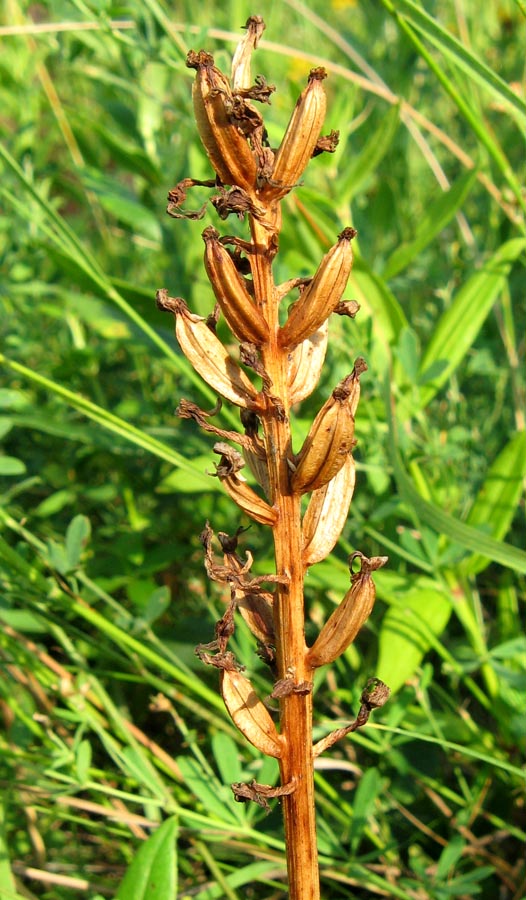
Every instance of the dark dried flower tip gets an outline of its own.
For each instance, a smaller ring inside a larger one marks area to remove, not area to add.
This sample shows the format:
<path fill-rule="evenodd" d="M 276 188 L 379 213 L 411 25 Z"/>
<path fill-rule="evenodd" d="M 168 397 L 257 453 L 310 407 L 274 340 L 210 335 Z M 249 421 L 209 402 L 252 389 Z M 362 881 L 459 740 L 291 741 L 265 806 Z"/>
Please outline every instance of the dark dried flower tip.
<path fill-rule="evenodd" d="M 378 678 L 370 678 L 367 683 L 360 698 L 361 704 L 367 707 L 369 710 L 382 707 L 388 700 L 391 692 L 389 687 Z"/>
<path fill-rule="evenodd" d="M 354 300 L 349 301 L 342 301 L 335 307 L 334 311 L 337 315 L 346 316 L 354 319 L 360 309 L 360 304 Z"/>
<path fill-rule="evenodd" d="M 353 227 L 349 226 L 342 230 L 342 231 L 338 236 L 338 240 L 351 240 L 357 236 L 358 232 Z"/>
<path fill-rule="evenodd" d="M 186 66 L 197 70 L 202 67 L 208 66 L 209 67 L 214 66 L 214 59 L 211 54 L 203 50 L 198 51 L 190 50 L 187 55 L 186 62 Z"/>
<path fill-rule="evenodd" d="M 327 76 L 327 70 L 323 67 L 314 67 L 309 73 L 308 81 L 316 80 L 320 81 L 324 80 Z"/>
<path fill-rule="evenodd" d="M 324 136 L 320 136 L 313 151 L 312 156 L 315 157 L 324 152 L 334 153 L 339 143 L 339 131 L 335 130 L 331 130 L 329 134 Z"/>
<path fill-rule="evenodd" d="M 348 564 L 352 578 L 352 582 L 365 576 L 369 576 L 371 572 L 373 572 L 384 566 L 389 561 L 387 556 L 367 558 L 361 551 L 356 551 L 349 556 Z M 356 573 L 354 570 L 354 563 L 356 559 L 360 559 L 360 568 Z"/>
<path fill-rule="evenodd" d="M 159 310 L 173 313 L 174 315 L 183 309 L 188 309 L 188 308 L 185 302 L 182 298 L 174 298 L 169 296 L 167 289 L 159 289 L 156 293 L 156 305 Z"/>
<path fill-rule="evenodd" d="M 216 464 L 216 473 L 218 477 L 223 478 L 234 474 L 240 471 L 245 465 L 244 461 L 240 453 L 223 442 L 217 442 L 213 448 L 214 452 L 221 456 L 220 464 Z"/>

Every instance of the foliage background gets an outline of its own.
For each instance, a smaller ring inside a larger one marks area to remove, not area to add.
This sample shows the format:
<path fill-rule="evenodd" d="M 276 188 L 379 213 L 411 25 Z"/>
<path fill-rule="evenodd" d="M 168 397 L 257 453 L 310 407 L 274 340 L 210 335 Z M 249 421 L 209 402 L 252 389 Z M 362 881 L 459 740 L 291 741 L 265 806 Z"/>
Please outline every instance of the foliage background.
<path fill-rule="evenodd" d="M 212 477 L 211 441 L 172 412 L 182 395 L 211 408 L 215 400 L 193 377 L 152 297 L 164 285 L 205 315 L 213 298 L 202 269 L 201 229 L 217 222 L 210 208 L 202 222 L 174 222 L 164 215 L 166 191 L 184 176 L 209 177 L 193 121 L 187 49 L 207 47 L 226 71 L 239 28 L 250 13 L 263 13 L 268 27 L 253 67 L 278 86 L 266 115 L 271 143 L 276 146 L 311 65 L 324 64 L 330 72 L 327 129 L 341 129 L 337 154 L 313 161 L 302 186 L 285 202 L 278 279 L 311 273 L 344 224 L 358 228 L 358 258 L 347 294 L 363 306 L 356 321 L 334 321 L 329 358 L 318 393 L 297 411 L 298 445 L 322 400 L 361 354 L 370 365 L 358 416 L 359 483 L 344 537 L 328 562 L 312 568 L 307 584 L 312 636 L 348 587 L 347 556 L 353 549 L 390 554 L 390 567 L 378 574 L 378 606 L 354 646 L 316 684 L 317 736 L 353 718 L 366 678 L 376 673 L 391 685 L 394 696 L 370 726 L 320 760 L 317 781 L 322 887 L 330 897 L 483 898 L 518 900 L 526 895 L 523 847 L 526 651 L 524 633 L 525 322 L 524 9 L 520 3 L 474 4 L 465 0 L 299 3 L 200 2 L 63 2 L 28 4 L 7 0 L 1 29 L 1 191 L 0 584 L 3 825 L 0 834 L 0 897 L 66 898 L 73 896 L 283 898 L 284 860 L 280 815 L 234 804 L 228 783 L 243 780 L 274 781 L 278 772 L 241 741 L 219 702 L 215 677 L 194 658 L 194 644 L 211 639 L 223 598 L 205 582 L 198 536 L 206 519 L 219 531 L 245 525 Z M 247 632 L 236 630 L 236 650 L 265 696 L 272 688 Z M 262 573 L 272 566 L 268 534 L 254 526 L 243 539 Z M 244 224 L 227 222 L 222 230 L 243 234 Z M 225 407 L 221 419 L 232 428 L 236 416 Z"/>

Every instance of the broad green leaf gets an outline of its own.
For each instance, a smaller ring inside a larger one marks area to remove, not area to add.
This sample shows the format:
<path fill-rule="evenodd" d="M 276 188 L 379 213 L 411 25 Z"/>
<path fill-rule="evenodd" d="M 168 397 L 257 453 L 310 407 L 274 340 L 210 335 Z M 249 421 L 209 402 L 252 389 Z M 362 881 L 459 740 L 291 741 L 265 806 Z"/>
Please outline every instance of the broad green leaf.
<path fill-rule="evenodd" d="M 519 95 L 514 92 L 495 70 L 491 69 L 480 59 L 473 54 L 466 45 L 462 43 L 448 30 L 441 26 L 438 20 L 428 14 L 422 6 L 414 4 L 411 0 L 396 0 L 396 6 L 397 14 L 403 16 L 432 43 L 450 59 L 454 65 L 461 69 L 483 88 L 488 90 L 499 104 L 504 104 L 509 112 L 513 115 L 524 130 L 526 126 L 526 104 Z"/>
<path fill-rule="evenodd" d="M 242 781 L 243 777 L 242 769 L 240 759 L 240 752 L 239 747 L 230 735 L 222 732 L 216 732 L 212 737 L 212 747 L 216 764 L 224 784 L 229 784 Z"/>
<path fill-rule="evenodd" d="M 239 824 L 239 818 L 236 807 L 232 806 L 235 802 L 229 787 L 220 784 L 218 780 L 205 773 L 202 768 L 193 757 L 186 756 L 180 756 L 176 759 L 184 780 L 188 787 L 202 803 L 207 814 L 218 819 L 222 822 Z"/>
<path fill-rule="evenodd" d="M 381 277 L 371 271 L 363 260 L 358 258 L 355 261 L 349 282 L 349 289 L 355 299 L 371 311 L 375 327 L 379 329 L 384 341 L 391 346 L 397 344 L 401 330 L 409 326 L 406 317 L 396 298 Z"/>
<path fill-rule="evenodd" d="M 432 637 L 441 635 L 446 626 L 452 612 L 452 600 L 446 593 L 433 586 L 416 586 L 406 591 L 388 610 L 384 616 L 380 627 L 379 642 L 379 655 L 375 673 L 395 692 L 403 685 L 405 681 L 413 676 L 425 655 L 432 645 Z"/>
<path fill-rule="evenodd" d="M 69 570 L 73 570 L 79 565 L 82 554 L 91 535 L 91 525 L 89 519 L 85 516 L 81 515 L 77 515 L 70 523 L 67 529 L 66 536 L 66 551 Z"/>
<path fill-rule="evenodd" d="M 379 128 L 372 132 L 359 154 L 355 155 L 349 149 L 345 165 L 342 169 L 342 178 L 338 180 L 338 187 L 339 195 L 345 196 L 349 193 L 352 198 L 359 193 L 361 187 L 371 174 L 375 172 L 379 164 L 389 149 L 400 124 L 399 105 L 391 107 L 383 117 Z M 352 134 L 349 141 L 353 142 Z M 349 143 L 349 147 L 353 146 Z"/>
<path fill-rule="evenodd" d="M 512 264 L 526 248 L 526 240 L 518 238 L 507 242 L 500 247 L 490 260 L 465 283 L 455 296 L 451 305 L 442 315 L 424 352 L 420 368 L 420 378 L 424 378 L 428 369 L 439 361 L 446 361 L 447 365 L 433 381 L 423 386 L 421 393 L 421 405 L 426 406 L 459 365 L 472 346 L 483 324 L 504 286 Z"/>
<path fill-rule="evenodd" d="M 80 743 L 77 749 L 76 756 L 76 770 L 78 779 L 81 784 L 85 784 L 88 780 L 89 769 L 92 761 L 92 747 L 89 740 L 84 739 Z"/>
<path fill-rule="evenodd" d="M 229 887 L 233 889 L 247 885 L 251 885 L 265 883 L 265 878 L 276 878 L 276 859 L 270 859 L 272 860 L 256 862 L 240 868 L 236 867 L 232 873 L 225 879 Z M 193 900 L 225 900 L 223 887 L 218 884 L 211 884 L 201 890 L 193 896 Z M 285 876 L 286 865 L 285 858 L 283 857 L 282 868 Z"/>
<path fill-rule="evenodd" d="M 131 191 L 127 190 L 110 177 L 97 170 L 83 170 L 80 174 L 81 179 L 87 190 L 93 191 L 98 197 L 102 207 L 119 221 L 131 228 L 133 232 L 140 233 L 155 243 L 160 244 L 161 236 L 160 217 L 138 201 Z"/>
<path fill-rule="evenodd" d="M 15 457 L 0 455 L 0 476 L 7 477 L 22 475 L 26 472 L 26 467 L 23 461 Z"/>
<path fill-rule="evenodd" d="M 492 537 L 500 541 L 504 538 L 511 526 L 523 491 L 524 479 L 526 475 L 526 432 L 518 432 L 509 442 L 500 453 L 491 466 L 467 519 L 467 524 L 474 527 L 481 526 L 487 527 Z M 488 565 L 487 557 L 477 554 L 462 563 L 462 572 L 467 575 L 475 575 Z"/>
<path fill-rule="evenodd" d="M 351 850 L 355 855 L 363 835 L 376 802 L 377 797 L 382 788 L 384 781 L 381 777 L 377 768 L 373 767 L 367 769 L 359 781 L 354 797 L 352 806 L 353 810 L 353 816 L 351 824 L 350 839 Z"/>
<path fill-rule="evenodd" d="M 173 817 L 164 822 L 139 849 L 133 861 L 129 867 L 120 885 L 116 895 L 116 900 L 176 900 L 177 894 L 177 848 L 178 820 Z"/>
<path fill-rule="evenodd" d="M 156 492 L 163 494 L 174 494 L 187 493 L 192 494 L 206 492 L 221 492 L 221 487 L 219 479 L 211 477 L 213 473 L 213 458 L 211 454 L 194 457 L 192 461 L 194 473 L 177 469 L 169 473 L 156 487 Z"/>
<path fill-rule="evenodd" d="M 457 179 L 447 192 L 440 193 L 436 199 L 430 202 L 424 215 L 419 222 L 417 233 L 413 240 L 402 244 L 396 248 L 387 261 L 382 272 L 383 278 L 387 281 L 407 267 L 412 261 L 443 229 L 451 220 L 463 204 L 476 180 L 477 171 L 473 169 L 467 171 Z"/>

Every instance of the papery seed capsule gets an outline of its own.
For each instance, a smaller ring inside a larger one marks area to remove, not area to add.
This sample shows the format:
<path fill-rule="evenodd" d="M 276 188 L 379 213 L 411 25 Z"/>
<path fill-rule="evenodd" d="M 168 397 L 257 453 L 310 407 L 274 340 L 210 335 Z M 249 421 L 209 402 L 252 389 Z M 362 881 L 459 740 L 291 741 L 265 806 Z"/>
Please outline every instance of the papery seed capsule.
<path fill-rule="evenodd" d="M 266 322 L 252 300 L 242 277 L 238 272 L 234 262 L 225 246 L 220 242 L 218 232 L 210 225 L 204 231 L 202 236 L 205 242 L 205 267 L 219 305 L 229 327 L 238 340 L 251 342 L 259 346 L 268 340 L 269 330 Z"/>
<path fill-rule="evenodd" d="M 339 472 L 325 485 L 312 493 L 302 524 L 303 549 L 302 560 L 305 567 L 311 566 L 327 557 L 334 547 L 346 522 L 355 484 L 355 465 L 353 457 L 350 453 Z"/>
<path fill-rule="evenodd" d="M 359 378 L 365 364 L 361 357 L 356 363 L 352 373 L 338 385 L 317 415 L 302 448 L 295 461 L 295 470 L 291 476 L 291 487 L 295 492 L 303 493 L 321 488 L 333 478 L 344 464 L 354 445 L 354 418 L 360 391 Z"/>
<path fill-rule="evenodd" d="M 305 339 L 289 354 L 288 363 L 289 400 L 290 406 L 300 402 L 311 394 L 318 383 L 326 353 L 328 341 L 328 321 L 325 321 L 315 332 Z"/>
<path fill-rule="evenodd" d="M 274 201 L 283 197 L 295 186 L 302 175 L 316 146 L 325 117 L 326 107 L 326 97 L 322 82 L 327 72 L 321 67 L 312 70 L 306 87 L 298 99 L 287 129 L 276 155 L 272 172 L 267 186 L 261 191 L 264 199 Z"/>
<path fill-rule="evenodd" d="M 239 472 L 244 464 L 241 454 L 225 443 L 219 442 L 214 445 L 214 452 L 221 455 L 221 460 L 217 467 L 216 473 L 227 492 L 237 505 L 252 518 L 262 524 L 272 526 L 276 524 L 278 516 L 277 510 L 264 501 L 248 484 L 244 478 Z"/>
<path fill-rule="evenodd" d="M 249 680 L 236 670 L 223 669 L 221 673 L 221 679 L 220 686 L 223 699 L 228 712 L 237 727 L 249 742 L 266 755 L 280 759 L 283 751 L 282 740 L 271 717 L 265 706 L 257 696 Z"/>
<path fill-rule="evenodd" d="M 206 324 L 206 319 L 191 313 L 183 299 L 170 297 L 165 289 L 157 291 L 157 304 L 160 309 L 172 312 L 176 319 L 176 335 L 183 352 L 195 370 L 218 393 L 238 406 L 251 409 L 257 405 L 258 392 L 240 367 L 231 359 L 222 343 Z"/>
<path fill-rule="evenodd" d="M 275 639 L 273 616 L 273 594 L 266 591 L 261 591 L 257 593 L 246 591 L 240 592 L 237 607 L 253 635 L 262 643 L 274 643 Z"/>
<path fill-rule="evenodd" d="M 376 592 L 371 573 L 387 563 L 387 557 L 375 557 L 368 559 L 359 551 L 350 556 L 350 567 L 358 557 L 361 561 L 360 571 L 352 575 L 350 588 L 343 600 L 324 625 L 313 647 L 307 653 L 307 664 L 314 668 L 330 663 L 339 657 L 352 642 L 371 612 L 375 601 Z"/>
<path fill-rule="evenodd" d="M 257 163 L 245 136 L 241 133 L 228 114 L 232 104 L 232 93 L 228 79 L 214 64 L 213 57 L 204 51 L 190 51 L 187 57 L 187 66 L 197 69 L 193 90 L 194 113 L 201 139 L 211 163 L 223 184 L 239 186 L 250 194 L 256 189 Z"/>
<path fill-rule="evenodd" d="M 353 264 L 352 238 L 356 236 L 356 231 L 349 227 L 344 229 L 338 237 L 338 242 L 328 251 L 309 285 L 304 289 L 299 298 L 292 307 L 287 320 L 280 330 L 279 341 L 281 347 L 289 349 L 294 347 L 317 330 L 333 311 L 341 300 Z"/>

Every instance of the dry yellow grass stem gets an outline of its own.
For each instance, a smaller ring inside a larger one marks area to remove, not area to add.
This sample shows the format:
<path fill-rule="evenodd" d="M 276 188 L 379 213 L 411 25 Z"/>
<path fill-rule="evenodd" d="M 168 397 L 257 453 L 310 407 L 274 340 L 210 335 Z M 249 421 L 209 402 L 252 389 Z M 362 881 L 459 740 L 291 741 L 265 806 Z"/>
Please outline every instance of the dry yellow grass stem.
<path fill-rule="evenodd" d="M 313 772 L 314 757 L 366 721 L 371 709 L 384 703 L 388 692 L 375 681 L 362 694 L 362 708 L 354 723 L 329 735 L 312 749 L 312 680 L 315 669 L 340 657 L 372 611 L 375 595 L 372 573 L 387 561 L 385 557 L 368 559 L 359 551 L 351 556 L 351 587 L 341 604 L 330 617 L 310 649 L 305 642 L 304 577 L 307 568 L 329 555 L 344 525 L 355 484 L 354 425 L 360 394 L 360 377 L 367 365 L 359 358 L 319 411 L 300 450 L 294 453 L 290 407 L 306 398 L 318 384 L 328 340 L 328 319 L 332 313 L 355 316 L 358 304 L 341 301 L 352 265 L 354 228 L 344 228 L 311 279 L 295 278 L 280 286 L 274 283 L 272 264 L 278 251 L 282 200 L 298 183 L 312 155 L 336 149 L 337 133 L 320 137 L 326 106 L 323 69 L 313 68 L 278 149 L 269 148 L 263 121 L 256 102 L 265 103 L 274 89 L 260 77 L 251 85 L 250 58 L 264 27 L 261 17 L 251 17 L 235 54 L 230 79 L 216 67 L 210 53 L 190 51 L 187 62 L 196 72 L 193 94 L 197 128 L 215 174 L 213 204 L 223 220 L 230 214 L 248 218 L 251 239 L 221 238 L 213 226 L 204 229 L 204 264 L 218 305 L 207 319 L 192 314 L 184 301 L 161 290 L 157 296 L 158 307 L 174 313 L 179 346 L 200 376 L 222 397 L 241 408 L 242 433 L 222 431 L 209 422 L 210 414 L 183 400 L 178 410 L 220 438 L 213 449 L 220 457 L 216 473 L 232 499 L 246 515 L 273 530 L 276 574 L 255 578 L 250 575 L 251 556 L 246 564 L 237 553 L 237 535 L 218 534 L 224 558 L 218 563 L 212 548 L 213 533 L 208 523 L 201 536 L 208 576 L 229 586 L 232 600 L 216 628 L 215 640 L 197 649 L 202 660 L 220 669 L 221 694 L 232 720 L 248 741 L 280 762 L 281 787 L 256 784 L 232 785 L 237 798 L 268 805 L 268 799 L 280 797 L 284 812 L 290 897 L 294 900 L 316 900 L 320 895 L 316 842 Z M 278 726 L 227 645 L 239 610 L 259 644 L 259 652 L 276 676 L 272 697 L 280 701 Z M 202 217 L 203 211 L 186 214 L 182 206 L 189 188 L 200 183 L 188 178 L 170 191 L 168 212 L 175 217 Z M 221 314 L 239 346 L 239 358 L 255 375 L 250 378 L 217 337 L 214 328 Z M 279 302 L 294 288 L 300 292 L 283 325 L 279 323 Z M 240 472 L 246 461 L 262 491 L 257 494 Z M 300 509 L 303 494 L 311 495 L 304 516 Z M 244 454 L 233 448 L 228 440 L 238 442 Z"/>

